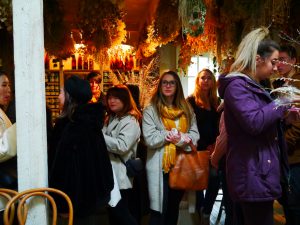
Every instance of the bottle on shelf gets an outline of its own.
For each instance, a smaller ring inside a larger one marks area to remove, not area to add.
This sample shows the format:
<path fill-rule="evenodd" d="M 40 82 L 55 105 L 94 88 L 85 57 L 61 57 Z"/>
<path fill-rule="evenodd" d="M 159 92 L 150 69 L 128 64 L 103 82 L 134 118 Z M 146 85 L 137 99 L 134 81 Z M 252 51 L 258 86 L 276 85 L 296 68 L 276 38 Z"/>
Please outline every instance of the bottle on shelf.
<path fill-rule="evenodd" d="M 77 68 L 78 70 L 82 70 L 83 68 L 83 60 L 81 54 L 79 54 L 78 59 Z"/>
<path fill-rule="evenodd" d="M 92 58 L 90 56 L 89 61 L 89 70 L 94 70 L 94 63 Z"/>
<path fill-rule="evenodd" d="M 45 69 L 48 70 L 50 69 L 50 61 L 48 53 L 45 53 L 45 57 L 44 61 L 45 65 Z"/>
<path fill-rule="evenodd" d="M 84 55 L 83 65 L 83 69 L 86 70 L 90 69 L 88 68 L 89 66 L 88 58 L 87 55 Z"/>
<path fill-rule="evenodd" d="M 76 70 L 76 59 L 75 55 L 70 56 L 72 57 L 72 70 Z"/>

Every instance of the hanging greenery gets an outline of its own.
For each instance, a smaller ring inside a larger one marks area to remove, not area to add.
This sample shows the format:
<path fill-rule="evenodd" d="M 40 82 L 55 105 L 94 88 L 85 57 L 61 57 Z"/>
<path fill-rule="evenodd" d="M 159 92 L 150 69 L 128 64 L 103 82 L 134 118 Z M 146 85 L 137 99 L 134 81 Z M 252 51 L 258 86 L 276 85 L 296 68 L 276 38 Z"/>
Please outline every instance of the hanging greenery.
<path fill-rule="evenodd" d="M 224 32 L 224 24 L 220 22 L 220 18 L 218 14 L 218 7 L 214 0 L 206 0 L 206 6 L 205 6 L 207 10 L 205 18 L 204 30 L 202 34 L 197 35 L 191 34 L 187 32 L 183 45 L 180 51 L 179 61 L 178 62 L 181 69 L 185 72 L 191 61 L 191 57 L 195 55 L 199 55 L 209 53 L 214 56 L 216 56 L 217 61 L 220 62 L 222 57 L 222 55 L 228 46 L 225 45 L 225 40 L 221 37 L 220 33 Z M 223 43 L 222 45 L 219 43 Z"/>
<path fill-rule="evenodd" d="M 8 31 L 12 31 L 12 1 L 10 0 L 1 0 L 0 3 L 0 29 L 7 29 Z"/>
<path fill-rule="evenodd" d="M 206 12 L 206 8 L 202 0 L 179 0 L 179 2 L 178 13 L 182 23 L 182 29 L 183 33 L 196 37 L 203 33 L 204 29 L 205 18 Z"/>

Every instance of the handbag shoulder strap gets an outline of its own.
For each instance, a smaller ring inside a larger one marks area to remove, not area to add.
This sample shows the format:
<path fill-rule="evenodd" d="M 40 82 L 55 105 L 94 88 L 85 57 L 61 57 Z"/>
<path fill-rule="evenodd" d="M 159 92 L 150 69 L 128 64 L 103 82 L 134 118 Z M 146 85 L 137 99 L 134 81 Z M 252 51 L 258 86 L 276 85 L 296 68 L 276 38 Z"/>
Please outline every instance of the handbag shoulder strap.
<path fill-rule="evenodd" d="M 126 165 L 125 162 L 121 156 L 117 154 L 113 153 L 114 156 L 120 159 L 121 162 L 125 165 Z"/>

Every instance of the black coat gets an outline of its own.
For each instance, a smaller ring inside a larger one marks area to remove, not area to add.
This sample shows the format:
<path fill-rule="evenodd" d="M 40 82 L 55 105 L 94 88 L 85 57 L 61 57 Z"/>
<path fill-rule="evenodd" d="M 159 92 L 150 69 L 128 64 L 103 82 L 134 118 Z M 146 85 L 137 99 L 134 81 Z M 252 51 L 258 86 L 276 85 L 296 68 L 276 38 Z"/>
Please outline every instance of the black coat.
<path fill-rule="evenodd" d="M 218 135 L 219 135 L 219 126 L 220 114 L 213 108 L 210 110 L 205 109 L 200 107 L 196 105 L 195 98 L 193 95 L 187 98 L 188 103 L 189 102 L 193 109 L 196 117 L 197 125 L 198 130 L 200 135 L 200 138 L 197 143 L 197 149 L 199 150 L 203 150 L 207 149 L 208 146 L 214 144 Z"/>
<path fill-rule="evenodd" d="M 51 168 L 50 173 L 49 186 L 64 191 L 71 199 L 73 204 L 75 216 L 84 216 L 92 213 L 98 208 L 106 205 L 110 198 L 110 192 L 114 186 L 112 168 L 106 147 L 105 141 L 102 133 L 103 117 L 103 109 L 101 104 L 88 104 L 79 106 L 75 111 L 71 120 L 66 118 L 58 119 L 54 128 L 50 144 L 49 157 L 53 159 L 52 163 L 50 159 Z M 67 212 L 67 206 L 62 199 L 56 198 L 59 212 Z"/>

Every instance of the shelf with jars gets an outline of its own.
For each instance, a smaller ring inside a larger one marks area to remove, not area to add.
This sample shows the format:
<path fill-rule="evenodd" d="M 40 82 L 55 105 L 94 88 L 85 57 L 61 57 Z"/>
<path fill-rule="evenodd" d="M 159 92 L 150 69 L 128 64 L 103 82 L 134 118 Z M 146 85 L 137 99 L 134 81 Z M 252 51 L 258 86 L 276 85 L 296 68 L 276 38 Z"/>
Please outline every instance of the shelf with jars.
<path fill-rule="evenodd" d="M 46 100 L 46 104 L 51 111 L 52 119 L 54 122 L 60 112 L 59 107 L 58 97 L 60 92 L 60 86 L 59 71 L 51 70 L 46 70 L 45 75 L 45 84 Z"/>
<path fill-rule="evenodd" d="M 111 71 L 107 70 L 106 70 L 104 71 L 103 72 L 103 82 L 102 80 L 103 85 L 102 92 L 103 90 L 104 94 L 106 94 L 108 89 L 113 86 L 113 84 L 111 80 Z"/>

